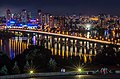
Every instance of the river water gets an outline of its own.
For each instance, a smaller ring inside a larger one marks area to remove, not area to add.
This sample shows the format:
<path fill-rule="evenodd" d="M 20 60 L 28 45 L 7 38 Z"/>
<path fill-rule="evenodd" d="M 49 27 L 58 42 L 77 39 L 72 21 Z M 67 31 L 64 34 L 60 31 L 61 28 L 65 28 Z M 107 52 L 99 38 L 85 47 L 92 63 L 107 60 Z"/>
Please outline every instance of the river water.
<path fill-rule="evenodd" d="M 14 37 L 10 39 L 2 40 L 1 38 L 0 43 L 0 50 L 6 53 L 7 53 L 8 56 L 12 59 L 17 55 L 22 53 L 25 49 L 27 49 L 29 45 L 44 45 L 46 49 L 47 48 L 50 49 L 52 51 L 52 55 L 58 55 L 63 57 L 63 58 L 71 56 L 80 56 L 80 59 L 83 60 L 84 63 L 91 62 L 92 62 L 93 59 L 94 61 L 94 56 L 96 56 L 96 54 L 100 51 L 98 50 L 103 48 L 103 46 L 108 46 L 103 44 L 91 42 L 80 40 L 66 38 L 58 37 L 49 36 L 41 35 L 38 36 L 36 35 L 29 37 Z"/>

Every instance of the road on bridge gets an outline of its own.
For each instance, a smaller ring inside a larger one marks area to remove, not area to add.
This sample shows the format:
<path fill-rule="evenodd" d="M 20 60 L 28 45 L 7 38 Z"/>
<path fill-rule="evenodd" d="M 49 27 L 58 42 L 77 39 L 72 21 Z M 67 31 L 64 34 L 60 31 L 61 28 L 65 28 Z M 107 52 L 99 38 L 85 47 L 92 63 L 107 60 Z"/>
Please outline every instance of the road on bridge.
<path fill-rule="evenodd" d="M 120 43 L 115 43 L 108 41 L 100 40 L 88 38 L 75 36 L 67 35 L 54 33 L 49 32 L 37 31 L 31 30 L 17 29 L 9 29 L 9 31 L 14 31 L 25 32 L 32 33 L 30 32 L 35 33 L 45 34 L 48 35 L 57 36 L 69 38 L 78 39 L 88 41 L 100 43 L 107 44 L 112 44 L 120 46 Z"/>

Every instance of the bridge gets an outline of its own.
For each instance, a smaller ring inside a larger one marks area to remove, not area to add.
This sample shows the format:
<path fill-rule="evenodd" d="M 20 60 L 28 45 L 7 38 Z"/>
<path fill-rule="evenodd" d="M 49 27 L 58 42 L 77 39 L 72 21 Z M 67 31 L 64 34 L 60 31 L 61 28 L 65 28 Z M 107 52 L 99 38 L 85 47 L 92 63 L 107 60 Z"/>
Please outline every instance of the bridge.
<path fill-rule="evenodd" d="M 113 44 L 119 46 L 120 46 L 120 43 L 114 43 L 110 41 L 101 40 L 89 38 L 81 37 L 69 35 L 61 34 L 54 33 L 48 32 L 38 31 L 36 30 L 37 31 L 33 30 L 20 29 L 16 29 L 10 28 L 9 31 L 23 32 L 34 33 L 43 34 L 47 35 L 56 36 L 62 37 L 75 39 L 87 41 L 99 43 L 106 44 Z"/>

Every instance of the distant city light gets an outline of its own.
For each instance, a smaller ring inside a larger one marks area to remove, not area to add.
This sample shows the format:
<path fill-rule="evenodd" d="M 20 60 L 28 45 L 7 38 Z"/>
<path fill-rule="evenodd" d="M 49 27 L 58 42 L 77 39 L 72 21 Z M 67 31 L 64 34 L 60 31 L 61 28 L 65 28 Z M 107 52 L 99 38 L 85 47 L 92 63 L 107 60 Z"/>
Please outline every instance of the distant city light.
<path fill-rule="evenodd" d="M 24 25 L 22 26 L 26 26 L 28 25 Z"/>
<path fill-rule="evenodd" d="M 90 30 L 91 26 L 91 24 L 86 24 L 86 27 L 84 27 L 88 30 Z"/>
<path fill-rule="evenodd" d="M 21 27 L 23 24 L 20 24 Z"/>
<path fill-rule="evenodd" d="M 86 27 L 89 28 L 91 27 L 91 24 L 86 24 Z"/>
<path fill-rule="evenodd" d="M 30 20 L 30 22 L 36 22 L 36 20 Z"/>
<path fill-rule="evenodd" d="M 54 16 L 49 16 L 52 18 Z"/>

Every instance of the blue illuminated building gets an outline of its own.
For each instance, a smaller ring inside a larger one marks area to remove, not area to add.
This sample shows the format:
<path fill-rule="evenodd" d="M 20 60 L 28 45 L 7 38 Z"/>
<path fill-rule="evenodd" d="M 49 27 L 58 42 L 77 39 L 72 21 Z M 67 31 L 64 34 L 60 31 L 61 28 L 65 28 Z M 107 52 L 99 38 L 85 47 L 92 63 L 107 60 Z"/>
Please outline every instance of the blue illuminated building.
<path fill-rule="evenodd" d="M 35 20 L 31 20 L 30 22 L 26 24 L 22 23 L 19 23 L 15 20 L 9 20 L 6 24 L 7 27 L 13 27 L 11 26 L 18 27 L 23 27 L 24 28 L 25 27 L 30 29 L 34 29 L 38 28 L 38 25 Z"/>
<path fill-rule="evenodd" d="M 9 20 L 6 24 L 6 26 L 14 26 L 16 22 L 16 21 L 13 20 Z"/>

